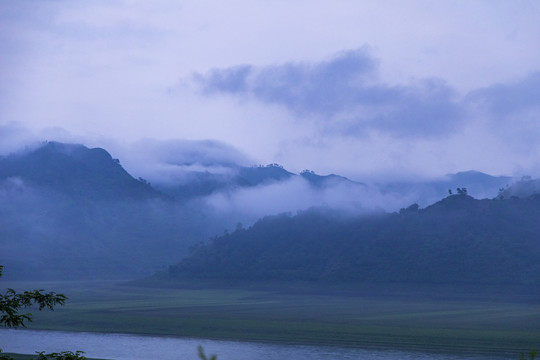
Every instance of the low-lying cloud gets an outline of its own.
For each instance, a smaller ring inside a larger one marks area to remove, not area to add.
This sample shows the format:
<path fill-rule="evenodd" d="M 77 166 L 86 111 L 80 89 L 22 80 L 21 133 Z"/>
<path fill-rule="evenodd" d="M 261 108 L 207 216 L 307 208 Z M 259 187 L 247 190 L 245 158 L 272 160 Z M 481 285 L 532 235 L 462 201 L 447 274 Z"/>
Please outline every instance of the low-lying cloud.
<path fill-rule="evenodd" d="M 31 131 L 20 124 L 14 122 L 3 125 L 0 125 L 0 156 L 5 155 L 22 150 L 25 147 L 30 145 L 30 144 L 38 142 L 36 135 Z"/>
<path fill-rule="evenodd" d="M 315 187 L 303 178 L 298 176 L 283 182 L 279 182 L 248 188 L 241 188 L 231 192 L 219 192 L 205 198 L 205 203 L 219 213 L 236 213 L 239 219 L 248 219 L 252 221 L 264 216 L 288 212 L 292 213 L 314 207 L 322 207 L 342 211 L 352 214 L 370 213 L 374 211 L 392 211 L 411 204 L 415 201 L 414 194 L 398 195 L 394 193 L 383 194 L 375 187 L 362 184 L 345 182 L 332 184 L 322 187 Z"/>
<path fill-rule="evenodd" d="M 118 147 L 118 152 L 122 157 L 121 161 L 125 168 L 136 177 L 142 177 L 156 184 L 181 184 L 191 180 L 192 173 L 205 172 L 216 174 L 230 175 L 234 169 L 240 166 L 251 165 L 255 163 L 248 156 L 229 144 L 215 140 L 165 140 L 143 139 L 125 147 Z"/>

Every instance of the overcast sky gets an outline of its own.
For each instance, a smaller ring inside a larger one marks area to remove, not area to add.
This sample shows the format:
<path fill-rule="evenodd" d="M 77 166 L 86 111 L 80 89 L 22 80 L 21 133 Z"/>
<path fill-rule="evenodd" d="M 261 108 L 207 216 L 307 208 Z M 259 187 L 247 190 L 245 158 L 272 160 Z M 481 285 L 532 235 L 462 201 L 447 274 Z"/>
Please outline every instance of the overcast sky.
<path fill-rule="evenodd" d="M 245 164 L 279 163 L 295 173 L 307 168 L 323 174 L 336 173 L 356 179 L 381 175 L 432 176 L 473 169 L 493 174 L 540 176 L 540 1 L 457 0 L 447 1 L 315 1 L 309 0 L 241 1 L 98 1 L 5 1 L 0 1 L 0 153 L 6 153 L 33 139 L 75 141 L 106 148 L 121 159 L 140 153 L 143 144 L 174 144 L 204 152 L 205 147 Z"/>

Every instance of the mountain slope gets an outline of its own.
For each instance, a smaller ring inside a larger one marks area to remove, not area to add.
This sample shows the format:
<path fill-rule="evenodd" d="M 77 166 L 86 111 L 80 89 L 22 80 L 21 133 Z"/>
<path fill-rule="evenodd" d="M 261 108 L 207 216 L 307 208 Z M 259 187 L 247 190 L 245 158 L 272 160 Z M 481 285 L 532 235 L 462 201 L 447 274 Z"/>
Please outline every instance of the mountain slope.
<path fill-rule="evenodd" d="M 341 176 L 333 174 L 325 175 L 319 175 L 312 171 L 306 170 L 300 173 L 300 176 L 309 182 L 313 186 L 318 188 L 340 184 L 345 184 L 365 186 L 365 184 L 349 180 L 348 178 Z"/>
<path fill-rule="evenodd" d="M 466 284 L 540 284 L 540 197 L 506 200 L 476 200 L 466 195 L 450 196 L 423 210 L 412 207 L 399 213 L 375 215 L 345 219 L 332 213 L 311 210 L 293 217 L 284 215 L 264 218 L 250 228 L 219 237 L 199 247 L 177 265 L 171 267 L 164 276 L 174 278 L 201 278 L 246 280 L 331 281 L 388 283 L 392 282 Z"/>
<path fill-rule="evenodd" d="M 409 195 L 412 201 L 416 202 L 422 207 L 430 205 L 439 200 L 443 197 L 449 195 L 450 190 L 454 195 L 457 188 L 467 188 L 468 194 L 478 199 L 496 197 L 499 189 L 509 186 L 512 182 L 512 178 L 505 176 L 493 176 L 480 172 L 470 170 L 447 175 L 442 178 L 422 181 L 411 180 L 407 181 L 397 181 L 389 180 L 378 184 L 377 187 L 383 194 Z"/>
<path fill-rule="evenodd" d="M 145 180 L 137 180 L 128 173 L 103 149 L 90 149 L 82 145 L 48 142 L 37 148 L 0 158 L 0 263 L 7 266 L 7 278 L 13 272 L 20 278 L 129 278 L 148 275 L 186 255 L 189 246 L 242 222 L 249 224 L 259 216 L 248 213 L 259 207 L 268 212 L 268 202 L 285 203 L 298 197 L 316 198 L 318 205 L 338 195 L 334 208 L 343 208 L 340 196 L 353 203 L 363 203 L 371 188 L 337 175 L 322 176 L 308 171 L 296 175 L 275 164 L 248 168 L 239 167 L 219 174 L 201 173 L 182 184 L 173 184 L 182 196 L 168 196 L 153 189 Z M 368 244 L 373 234 L 356 229 L 353 225 L 361 220 L 344 220 L 328 212 L 322 217 L 315 212 L 307 212 L 298 218 L 278 217 L 278 222 L 266 217 L 250 230 L 265 229 L 264 224 L 270 222 L 271 226 L 259 233 L 260 249 L 248 250 L 256 241 L 247 242 L 247 247 L 234 250 L 239 254 L 252 253 L 250 258 L 241 260 L 245 268 L 234 270 L 240 276 L 244 271 L 251 271 L 253 276 L 284 278 L 289 275 L 293 278 L 327 279 L 352 277 L 342 268 L 358 266 L 347 263 L 338 251 L 350 256 L 358 251 L 350 233 L 357 233 L 367 239 L 363 243 Z M 383 219 L 395 217 L 413 216 L 414 206 L 401 214 L 372 216 L 361 219 L 376 233 L 396 228 L 396 238 L 414 229 L 402 228 Z M 221 208 L 205 202 L 205 196 L 218 192 L 229 192 L 232 198 L 238 190 L 240 202 Z M 259 254 L 266 253 L 267 241 L 274 241 L 275 254 L 269 253 L 259 260 Z M 309 201 L 299 202 L 291 201 L 292 212 L 304 208 Z M 309 254 L 303 261 L 309 262 L 295 269 L 293 259 Z M 481 178 L 481 182 L 489 182 L 493 177 L 483 174 L 473 174 L 473 178 Z M 312 234 L 307 237 L 313 246 L 302 245 L 303 233 Z M 228 246 L 223 254 L 214 255 L 219 259 L 230 256 Z M 249 268 L 250 259 L 256 259 L 260 267 Z M 273 266 L 272 259 L 285 266 L 285 270 Z M 235 204 L 246 205 L 247 212 L 236 209 Z M 284 227 L 289 229 L 281 235 L 273 233 Z M 518 224 L 522 221 L 518 215 L 512 222 Z M 288 244 L 299 253 L 291 253 Z M 287 242 L 280 244 L 276 237 Z M 334 260 L 325 259 L 331 254 Z M 284 188 L 284 192 L 272 192 Z"/>
<path fill-rule="evenodd" d="M 78 196 L 103 199 L 143 199 L 160 196 L 158 192 L 145 183 L 135 179 L 123 169 L 118 160 L 113 159 L 109 153 L 103 149 L 97 148 L 90 149 L 82 145 L 66 144 L 55 142 L 48 142 L 36 149 L 0 158 L 0 181 L 10 178 L 18 178 L 29 185 L 42 187 L 68 194 Z"/>
<path fill-rule="evenodd" d="M 148 183 L 134 179 L 104 149 L 89 149 L 85 146 L 49 142 L 36 149 L 0 158 L 0 264 L 6 266 L 6 278 L 17 279 L 78 279 L 131 278 L 148 275 L 165 265 L 174 261 L 193 243 L 212 235 L 235 223 L 191 207 L 175 203 L 152 188 Z"/>
<path fill-rule="evenodd" d="M 323 176 L 310 171 L 304 171 L 299 175 L 289 172 L 281 166 L 276 164 L 272 164 L 265 166 L 255 166 L 251 167 L 231 166 L 229 172 L 225 174 L 219 173 L 215 174 L 208 172 L 194 171 L 189 174 L 188 179 L 180 183 L 175 183 L 157 184 L 157 188 L 164 193 L 173 196 L 179 200 L 187 200 L 202 197 L 221 192 L 229 192 L 241 189 L 254 188 L 260 186 L 265 186 L 280 183 L 285 183 L 290 180 L 300 178 L 306 181 L 307 185 L 320 189 L 334 186 L 342 184 L 364 186 L 364 184 L 352 181 L 344 177 L 332 174 Z"/>

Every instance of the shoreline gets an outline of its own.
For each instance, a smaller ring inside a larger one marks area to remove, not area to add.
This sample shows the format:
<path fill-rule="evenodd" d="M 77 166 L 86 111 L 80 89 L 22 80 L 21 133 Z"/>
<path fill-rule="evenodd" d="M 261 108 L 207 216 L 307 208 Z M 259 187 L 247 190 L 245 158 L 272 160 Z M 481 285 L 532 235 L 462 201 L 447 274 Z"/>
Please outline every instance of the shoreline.
<path fill-rule="evenodd" d="M 356 293 L 289 292 L 287 287 L 279 288 L 159 288 L 137 287 L 118 284 L 94 282 L 90 284 L 59 284 L 55 290 L 64 293 L 70 298 L 65 306 L 50 312 L 33 311 L 34 320 L 27 329 L 87 333 L 140 335 L 152 337 L 184 338 L 286 345 L 303 345 L 348 348 L 470 354 L 495 354 L 505 356 L 512 353 L 516 359 L 520 353 L 540 348 L 540 304 L 527 301 L 512 302 L 495 298 L 480 300 L 476 298 L 444 298 L 442 293 L 437 294 L 438 298 L 427 298 L 424 293 L 396 298 L 394 294 Z"/>
<path fill-rule="evenodd" d="M 323 348 L 349 349 L 405 352 L 410 353 L 427 354 L 465 356 L 493 356 L 494 359 L 518 359 L 520 352 L 510 351 L 473 351 L 469 349 L 447 348 L 445 349 L 419 346 L 415 347 L 398 347 L 378 344 L 378 346 L 373 345 L 369 346 L 359 345 L 328 344 L 320 343 L 309 343 L 303 342 L 270 340 L 264 341 L 239 339 L 225 338 L 211 338 L 207 337 L 203 338 L 157 334 L 125 333 L 94 331 L 71 331 L 47 329 L 9 329 L 23 332 L 27 331 L 36 332 L 74 334 L 90 334 L 128 336 L 151 338 L 163 338 L 194 341 L 212 341 L 228 343 L 248 343 L 266 345 L 295 346 Z M 37 359 L 37 355 L 6 352 L 2 354 L 10 355 L 14 354 L 22 357 L 16 358 L 13 360 L 22 360 L 24 356 L 31 356 Z M 88 360 L 114 360 L 103 358 L 88 358 Z"/>
<path fill-rule="evenodd" d="M 465 345 L 456 345 L 450 346 L 446 344 L 420 343 L 403 342 L 399 343 L 386 341 L 368 342 L 329 342 L 318 339 L 309 340 L 303 339 L 260 339 L 236 337 L 218 336 L 190 336 L 160 333 L 124 332 L 88 331 L 90 330 L 69 330 L 54 328 L 41 327 L 37 328 L 16 329 L 19 331 L 33 331 L 44 332 L 89 334 L 139 336 L 150 338 L 164 338 L 209 341 L 264 344 L 271 345 L 294 346 L 306 346 L 336 348 L 342 348 L 383 351 L 400 351 L 424 353 L 463 355 L 488 355 L 503 358 L 517 358 L 520 352 L 526 352 L 532 349 L 512 348 L 503 345 L 501 348 L 484 348 L 472 347 Z"/>

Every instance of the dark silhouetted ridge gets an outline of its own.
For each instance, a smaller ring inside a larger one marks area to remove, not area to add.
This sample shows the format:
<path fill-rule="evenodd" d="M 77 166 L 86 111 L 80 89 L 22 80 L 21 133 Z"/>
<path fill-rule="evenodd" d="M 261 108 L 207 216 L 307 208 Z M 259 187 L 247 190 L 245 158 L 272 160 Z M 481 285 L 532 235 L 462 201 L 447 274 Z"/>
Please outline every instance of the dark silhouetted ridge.
<path fill-rule="evenodd" d="M 318 187 L 322 187 L 330 185 L 335 185 L 341 183 L 353 184 L 358 185 L 364 185 L 364 184 L 357 182 L 352 181 L 345 177 L 333 174 L 325 175 L 319 175 L 312 171 L 306 170 L 299 174 L 313 186 Z"/>
<path fill-rule="evenodd" d="M 0 179 L 15 178 L 20 178 L 26 183 L 36 186 L 43 187 L 76 196 L 104 199 L 115 199 L 122 198 L 141 199 L 159 196 L 158 192 L 151 188 L 147 183 L 135 179 L 123 169 L 118 160 L 112 158 L 108 152 L 100 148 L 90 149 L 82 145 L 66 144 L 55 142 L 47 142 L 37 149 L 15 154 L 0 158 Z"/>
<path fill-rule="evenodd" d="M 271 164 L 266 166 L 246 167 L 240 168 L 238 175 L 235 180 L 236 183 L 242 186 L 256 186 L 261 184 L 265 184 L 273 182 L 286 180 L 290 179 L 294 175 L 286 170 L 282 167 L 276 164 Z"/>
<path fill-rule="evenodd" d="M 384 283 L 467 284 L 515 284 L 540 286 L 540 196 L 534 196 L 523 199 L 495 200 L 476 200 L 466 194 L 450 196 L 424 209 L 413 206 L 398 213 L 382 214 L 352 218 L 344 218 L 325 211 L 311 210 L 294 216 L 284 215 L 267 217 L 254 224 L 251 228 L 220 236 L 197 248 L 177 265 L 170 267 L 164 277 L 179 278 L 254 280 Z"/>

